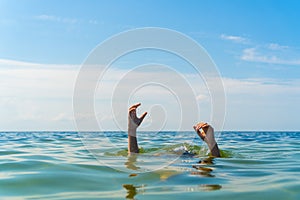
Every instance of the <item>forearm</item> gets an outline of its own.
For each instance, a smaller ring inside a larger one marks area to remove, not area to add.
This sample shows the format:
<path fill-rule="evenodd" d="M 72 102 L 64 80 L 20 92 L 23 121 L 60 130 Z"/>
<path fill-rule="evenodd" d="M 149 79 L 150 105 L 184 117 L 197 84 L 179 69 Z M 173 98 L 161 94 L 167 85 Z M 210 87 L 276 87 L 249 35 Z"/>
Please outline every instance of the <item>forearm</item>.
<path fill-rule="evenodd" d="M 215 145 L 212 147 L 208 147 L 210 148 L 211 156 L 216 157 L 221 157 L 219 147 L 218 149 L 218 145 L 216 142 Z"/>
<path fill-rule="evenodd" d="M 136 135 L 136 129 L 128 129 L 128 153 L 139 153 L 139 151 Z"/>
<path fill-rule="evenodd" d="M 221 157 L 220 155 L 220 151 L 218 147 L 218 145 L 214 137 L 214 129 L 211 127 L 210 127 L 205 131 L 207 132 L 203 135 L 205 135 L 205 139 L 204 140 L 207 144 L 210 150 L 211 154 L 211 156 L 216 157 Z"/>

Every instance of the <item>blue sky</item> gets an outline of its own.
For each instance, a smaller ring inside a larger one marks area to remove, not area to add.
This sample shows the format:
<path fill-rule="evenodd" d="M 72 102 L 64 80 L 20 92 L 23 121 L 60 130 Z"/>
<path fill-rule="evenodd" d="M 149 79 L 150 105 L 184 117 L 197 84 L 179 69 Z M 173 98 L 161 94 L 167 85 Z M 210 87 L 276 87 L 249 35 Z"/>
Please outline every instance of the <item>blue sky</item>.
<path fill-rule="evenodd" d="M 0 84 L 0 130 L 75 130 L 72 112 L 72 96 L 74 84 L 80 65 L 97 45 L 111 36 L 130 29 L 144 27 L 159 27 L 173 29 L 187 35 L 195 40 L 205 48 L 215 62 L 224 81 L 227 99 L 227 112 L 224 129 L 229 130 L 300 130 L 298 115 L 300 110 L 300 35 L 299 17 L 300 2 L 290 0 L 251 0 L 239 1 L 235 0 L 225 1 L 218 0 L 204 1 L 135 1 L 58 1 L 54 0 L 48 1 L 28 0 L 24 1 L 8 0 L 0 0 Z M 124 62 L 143 63 L 137 55 L 123 60 Z M 116 69 L 130 69 L 129 65 L 124 65 L 121 61 L 116 64 Z M 114 125 L 110 122 L 104 121 L 106 129 L 115 129 Z M 175 126 L 170 122 L 166 129 L 171 129 Z M 179 70 L 182 63 L 178 61 L 176 66 Z M 106 102 L 99 100 L 100 104 L 105 105 Z M 112 118 L 103 116 L 103 120 Z M 110 110 L 102 111 L 108 114 Z M 170 117 L 170 121 L 177 121 Z"/>

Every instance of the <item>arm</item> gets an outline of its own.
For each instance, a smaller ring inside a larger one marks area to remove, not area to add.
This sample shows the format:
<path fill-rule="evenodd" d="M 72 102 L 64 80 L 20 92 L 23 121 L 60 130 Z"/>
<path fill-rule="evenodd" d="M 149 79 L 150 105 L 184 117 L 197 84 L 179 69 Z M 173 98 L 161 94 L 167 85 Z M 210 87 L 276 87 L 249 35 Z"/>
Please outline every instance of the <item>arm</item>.
<path fill-rule="evenodd" d="M 214 131 L 213 127 L 206 123 L 199 123 L 192 128 L 194 128 L 196 132 L 204 142 L 206 142 L 210 150 L 212 156 L 215 157 L 221 157 L 217 142 L 215 140 L 214 135 Z"/>
<path fill-rule="evenodd" d="M 147 112 L 143 113 L 141 117 L 139 119 L 136 115 L 136 110 L 141 104 L 139 103 L 134 105 L 129 108 L 128 117 L 128 153 L 139 153 L 139 150 L 136 135 L 136 131 L 139 126 L 140 125 L 147 114 Z"/>

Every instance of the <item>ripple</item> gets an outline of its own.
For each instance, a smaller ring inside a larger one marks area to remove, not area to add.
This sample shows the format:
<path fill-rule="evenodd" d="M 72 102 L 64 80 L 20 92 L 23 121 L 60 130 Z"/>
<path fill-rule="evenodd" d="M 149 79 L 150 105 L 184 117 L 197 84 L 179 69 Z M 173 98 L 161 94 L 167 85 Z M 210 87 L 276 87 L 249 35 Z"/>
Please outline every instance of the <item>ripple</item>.
<path fill-rule="evenodd" d="M 75 132 L 0 132 L 0 139 L 2 146 L 0 153 L 0 197 L 6 199 L 106 199 L 110 198 L 123 199 L 130 195 L 138 199 L 151 199 L 155 198 L 184 199 L 212 198 L 231 199 L 262 199 L 266 198 L 275 199 L 299 199 L 300 181 L 300 155 L 299 151 L 300 139 L 300 132 L 223 132 L 218 141 L 220 148 L 230 156 L 214 159 L 213 164 L 207 165 L 199 164 L 199 160 L 206 158 L 207 149 L 199 138 L 192 132 L 174 132 L 139 132 L 139 142 L 145 153 L 132 160 L 126 156 L 127 136 L 124 132 L 79 133 Z M 184 147 L 193 149 L 199 152 L 196 156 L 182 156 L 174 155 L 174 151 Z M 91 140 L 94 146 L 87 148 L 81 140 L 82 136 Z M 101 144 L 102 138 L 108 138 L 111 144 Z M 99 156 L 92 154 L 88 149 L 94 149 Z M 125 154 L 119 155 L 114 153 L 125 150 Z M 162 167 L 162 163 L 168 163 Z M 148 169 L 158 169 L 153 171 Z"/>

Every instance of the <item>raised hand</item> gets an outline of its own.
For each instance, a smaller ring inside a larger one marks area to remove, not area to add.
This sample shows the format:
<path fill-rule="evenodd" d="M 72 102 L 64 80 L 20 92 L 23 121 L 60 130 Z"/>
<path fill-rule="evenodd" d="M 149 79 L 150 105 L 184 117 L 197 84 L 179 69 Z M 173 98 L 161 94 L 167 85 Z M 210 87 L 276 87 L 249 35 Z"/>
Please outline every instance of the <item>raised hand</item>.
<path fill-rule="evenodd" d="M 147 114 L 147 112 L 145 112 L 140 116 L 142 117 L 137 117 L 136 113 L 136 109 L 141 105 L 141 102 L 130 107 L 128 113 L 128 152 L 129 154 L 134 153 L 139 153 L 139 149 L 137 140 L 136 135 L 136 131 L 139 125 L 140 125 Z"/>
<path fill-rule="evenodd" d="M 202 140 L 204 140 L 206 136 L 207 130 L 208 132 L 209 127 L 212 127 L 207 123 L 201 122 L 199 123 L 194 126 L 193 127 L 196 132 Z"/>
<path fill-rule="evenodd" d="M 136 109 L 142 104 L 140 103 L 133 105 L 129 108 L 128 117 L 128 128 L 129 130 L 136 129 L 140 125 L 147 114 L 147 112 L 145 112 L 140 116 L 142 117 L 137 117 L 136 113 Z"/>
<path fill-rule="evenodd" d="M 211 155 L 215 157 L 220 157 L 220 152 L 216 141 L 214 135 L 214 130 L 212 126 L 211 126 L 207 123 L 200 122 L 194 126 L 193 127 L 196 132 L 202 140 L 206 142 L 211 152 Z"/>

